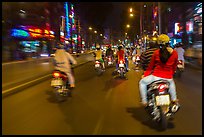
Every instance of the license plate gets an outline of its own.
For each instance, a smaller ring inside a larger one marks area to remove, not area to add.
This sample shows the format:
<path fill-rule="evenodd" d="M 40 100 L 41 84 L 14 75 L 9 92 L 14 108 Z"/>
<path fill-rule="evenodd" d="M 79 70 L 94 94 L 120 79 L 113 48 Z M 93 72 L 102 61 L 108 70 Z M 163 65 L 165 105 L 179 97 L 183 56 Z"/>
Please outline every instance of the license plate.
<path fill-rule="evenodd" d="M 95 64 L 95 67 L 100 67 L 100 65 L 99 64 Z"/>
<path fill-rule="evenodd" d="M 159 95 L 161 96 L 156 96 L 156 106 L 169 105 L 170 103 L 170 99 L 169 95 Z"/>
<path fill-rule="evenodd" d="M 63 85 L 63 83 L 62 79 L 53 79 L 51 82 L 51 86 L 56 86 Z"/>
<path fill-rule="evenodd" d="M 119 64 L 119 67 L 124 67 L 124 64 Z"/>
<path fill-rule="evenodd" d="M 108 62 L 108 65 L 112 64 L 112 62 Z"/>

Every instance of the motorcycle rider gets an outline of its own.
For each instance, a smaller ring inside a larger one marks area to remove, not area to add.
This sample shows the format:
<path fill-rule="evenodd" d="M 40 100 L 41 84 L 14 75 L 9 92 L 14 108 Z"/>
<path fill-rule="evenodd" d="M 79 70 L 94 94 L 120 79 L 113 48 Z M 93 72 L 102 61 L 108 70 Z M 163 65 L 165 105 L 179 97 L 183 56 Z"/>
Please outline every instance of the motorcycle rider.
<path fill-rule="evenodd" d="M 185 65 L 184 60 L 184 56 L 185 50 L 183 49 L 183 45 L 180 41 L 179 43 L 177 43 L 175 48 L 173 48 L 177 51 L 178 55 L 178 60 L 182 60 L 182 65 L 184 69 L 184 63 Z"/>
<path fill-rule="evenodd" d="M 57 49 L 55 53 L 55 56 L 53 61 L 54 67 L 55 69 L 63 72 L 66 73 L 69 80 L 70 88 L 74 88 L 75 86 L 75 81 L 74 77 L 72 73 L 71 66 L 70 64 L 72 63 L 73 64 L 77 64 L 77 62 L 72 55 L 65 51 L 64 46 L 64 44 L 60 42 L 58 42 L 57 45 Z M 67 83 L 68 85 L 68 82 Z"/>
<path fill-rule="evenodd" d="M 118 61 L 120 60 L 124 60 L 125 61 L 126 69 L 127 73 L 128 71 L 128 62 L 127 58 L 125 54 L 125 52 L 123 48 L 123 45 L 120 45 L 118 48 L 118 50 L 116 54 L 116 71 L 117 71 L 119 66 Z"/>
<path fill-rule="evenodd" d="M 171 101 L 174 103 L 178 103 L 178 101 L 176 93 L 176 89 L 175 84 L 173 79 L 173 75 L 176 69 L 177 65 L 178 55 L 176 51 L 169 46 L 169 44 L 170 38 L 165 34 L 161 34 L 158 38 L 159 49 L 155 50 L 151 58 L 150 64 L 148 66 L 146 70 L 142 76 L 142 78 L 139 82 L 139 85 L 140 95 L 142 99 L 142 104 L 146 107 L 148 106 L 147 97 L 147 85 L 157 80 L 162 79 L 169 81 L 170 83 L 169 91 L 171 96 Z"/>
<path fill-rule="evenodd" d="M 111 45 L 108 45 L 108 49 L 106 51 L 106 57 L 111 56 L 113 58 L 114 53 L 112 49 Z"/>
<path fill-rule="evenodd" d="M 101 49 L 99 44 L 97 42 L 96 47 L 97 51 L 94 52 L 95 60 L 99 60 L 101 63 L 103 68 L 102 68 L 104 72 L 105 70 L 105 65 L 104 61 L 103 57 L 104 59 L 103 51 Z"/>
<path fill-rule="evenodd" d="M 152 39 L 152 41 L 151 39 L 147 48 L 146 51 L 142 52 L 141 56 L 140 60 L 141 58 L 140 62 L 141 60 L 141 65 L 144 71 L 146 70 L 150 62 L 152 56 L 155 50 L 157 50 L 159 47 L 156 41 Z"/>

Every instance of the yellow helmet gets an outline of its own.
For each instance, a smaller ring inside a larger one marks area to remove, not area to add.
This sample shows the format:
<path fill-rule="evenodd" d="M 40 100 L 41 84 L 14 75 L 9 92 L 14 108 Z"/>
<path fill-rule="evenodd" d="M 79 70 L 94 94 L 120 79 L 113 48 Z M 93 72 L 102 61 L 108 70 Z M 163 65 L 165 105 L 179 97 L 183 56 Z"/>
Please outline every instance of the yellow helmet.
<path fill-rule="evenodd" d="M 164 34 L 163 34 L 159 35 L 159 37 L 157 39 L 158 44 L 165 44 L 169 43 L 170 39 L 168 35 Z"/>

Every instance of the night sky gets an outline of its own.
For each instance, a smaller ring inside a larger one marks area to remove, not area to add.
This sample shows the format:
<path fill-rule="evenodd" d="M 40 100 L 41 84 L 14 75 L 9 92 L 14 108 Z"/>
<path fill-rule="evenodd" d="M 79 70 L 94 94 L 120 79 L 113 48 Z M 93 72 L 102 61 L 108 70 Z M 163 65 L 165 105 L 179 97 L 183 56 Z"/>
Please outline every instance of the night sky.
<path fill-rule="evenodd" d="M 103 28 L 110 28 L 110 27 L 115 30 L 121 30 L 121 29 L 127 21 L 128 13 L 128 8 L 130 7 L 131 3 L 129 2 L 80 2 L 76 4 L 76 7 L 79 12 L 79 15 L 83 23 L 85 23 L 88 25 L 98 29 L 99 30 L 103 30 Z"/>

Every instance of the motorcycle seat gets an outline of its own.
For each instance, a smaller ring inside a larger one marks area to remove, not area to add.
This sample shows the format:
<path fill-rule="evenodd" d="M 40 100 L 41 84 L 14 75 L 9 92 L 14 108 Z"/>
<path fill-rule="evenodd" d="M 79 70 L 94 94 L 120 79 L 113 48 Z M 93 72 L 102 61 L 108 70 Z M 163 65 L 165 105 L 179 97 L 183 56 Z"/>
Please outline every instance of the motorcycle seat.
<path fill-rule="evenodd" d="M 148 88 L 153 87 L 160 84 L 165 84 L 169 85 L 170 84 L 167 80 L 161 79 L 154 81 L 151 83 L 147 85 L 147 89 L 150 89 Z"/>

